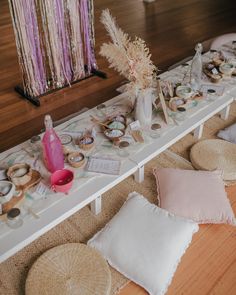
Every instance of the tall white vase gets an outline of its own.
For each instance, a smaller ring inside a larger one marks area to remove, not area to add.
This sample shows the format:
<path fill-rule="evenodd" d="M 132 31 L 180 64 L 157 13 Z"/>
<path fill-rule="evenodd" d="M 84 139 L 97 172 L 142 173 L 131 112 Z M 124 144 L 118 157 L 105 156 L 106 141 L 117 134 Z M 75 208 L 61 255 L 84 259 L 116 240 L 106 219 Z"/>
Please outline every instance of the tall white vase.
<path fill-rule="evenodd" d="M 146 88 L 148 89 L 139 90 L 136 97 L 135 108 L 135 120 L 137 120 L 140 122 L 141 126 L 150 126 L 152 121 L 152 111 L 153 97 L 154 99 L 153 93 L 153 89 L 151 88 Z"/>

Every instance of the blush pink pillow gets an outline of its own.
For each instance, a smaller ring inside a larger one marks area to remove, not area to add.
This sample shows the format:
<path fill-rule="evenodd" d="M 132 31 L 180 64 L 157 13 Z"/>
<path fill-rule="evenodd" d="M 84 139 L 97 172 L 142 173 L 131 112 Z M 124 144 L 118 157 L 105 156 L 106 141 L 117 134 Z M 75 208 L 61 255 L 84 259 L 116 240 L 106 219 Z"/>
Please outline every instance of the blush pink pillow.
<path fill-rule="evenodd" d="M 157 188 L 159 200 L 159 206 L 162 208 L 167 210 L 172 213 L 195 221 L 199 223 L 221 223 L 236 224 L 234 214 L 226 194 L 220 171 L 212 171 L 214 172 L 204 171 L 184 170 L 169 168 L 160 168 L 153 171 L 156 178 Z"/>

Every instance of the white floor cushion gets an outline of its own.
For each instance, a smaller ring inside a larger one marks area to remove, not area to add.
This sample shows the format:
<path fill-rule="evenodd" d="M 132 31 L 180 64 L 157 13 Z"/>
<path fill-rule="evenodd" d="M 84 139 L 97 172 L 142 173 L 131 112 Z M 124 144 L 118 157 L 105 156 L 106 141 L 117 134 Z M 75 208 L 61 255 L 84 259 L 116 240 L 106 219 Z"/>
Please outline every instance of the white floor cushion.
<path fill-rule="evenodd" d="M 220 138 L 236 144 L 236 123 L 228 127 L 223 130 L 220 130 L 217 135 Z"/>
<path fill-rule="evenodd" d="M 190 220 L 175 216 L 160 208 L 148 202 L 144 197 L 137 193 L 133 192 L 119 211 L 110 222 L 87 243 L 101 252 L 105 259 L 116 269 L 128 278 L 145 288 L 151 295 L 158 295 L 165 294 L 182 256 L 185 252 L 191 241 L 193 234 L 198 231 L 198 225 Z"/>

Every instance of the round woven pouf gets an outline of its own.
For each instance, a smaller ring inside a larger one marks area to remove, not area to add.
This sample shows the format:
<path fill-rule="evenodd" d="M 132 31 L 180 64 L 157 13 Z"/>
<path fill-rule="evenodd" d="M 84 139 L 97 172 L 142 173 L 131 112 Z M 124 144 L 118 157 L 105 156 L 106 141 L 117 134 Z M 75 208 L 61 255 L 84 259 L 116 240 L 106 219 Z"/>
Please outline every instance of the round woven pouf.
<path fill-rule="evenodd" d="M 223 180 L 236 180 L 236 145 L 223 140 L 215 139 L 211 139 L 209 140 L 204 140 L 197 143 L 191 148 L 190 157 L 192 163 L 195 168 L 199 170 L 205 170 L 212 171 L 217 169 L 223 171 Z"/>
<path fill-rule="evenodd" d="M 26 295 L 73 295 L 109 295 L 111 286 L 111 276 L 109 267 L 107 263 L 97 251 L 83 244 L 77 243 L 69 243 L 71 244 L 66 244 L 55 247 L 47 251 L 36 260 L 29 272 L 26 282 L 25 291 Z"/>

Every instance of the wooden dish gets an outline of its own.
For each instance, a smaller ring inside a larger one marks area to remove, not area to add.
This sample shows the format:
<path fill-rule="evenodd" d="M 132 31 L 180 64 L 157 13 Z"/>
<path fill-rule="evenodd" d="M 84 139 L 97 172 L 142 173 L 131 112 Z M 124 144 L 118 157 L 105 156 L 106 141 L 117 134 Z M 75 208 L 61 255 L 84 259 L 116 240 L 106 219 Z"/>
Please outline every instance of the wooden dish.
<path fill-rule="evenodd" d="M 203 72 L 209 77 L 212 83 L 217 83 L 222 80 L 222 75 L 221 73 L 215 74 L 214 74 L 208 69 L 206 65 L 203 67 Z"/>
<path fill-rule="evenodd" d="M 32 177 L 32 171 L 31 166 L 25 163 L 20 163 L 22 164 L 15 164 L 8 169 L 7 172 L 8 179 L 13 182 L 16 186 L 19 186 L 24 185 L 30 181 Z"/>
<path fill-rule="evenodd" d="M 72 167 L 77 168 L 82 167 L 80 166 L 84 165 L 85 161 L 85 157 L 83 153 L 77 152 L 73 152 L 71 153 L 67 156 L 67 158 L 69 163 Z"/>
<path fill-rule="evenodd" d="M 172 111 L 176 112 L 177 111 L 179 107 L 185 107 L 186 103 L 185 100 L 179 97 L 173 97 L 169 102 L 169 107 Z M 183 103 L 180 102 L 182 101 Z"/>
<path fill-rule="evenodd" d="M 123 124 L 127 125 L 126 122 L 127 124 L 127 120 L 125 116 L 123 115 L 117 115 L 115 116 L 114 116 L 110 118 L 109 119 L 109 120 L 123 123 Z"/>
<path fill-rule="evenodd" d="M 124 130 L 114 129 L 107 129 L 104 131 L 104 135 L 109 139 L 112 141 L 116 141 L 121 140 L 119 139 L 125 135 L 125 131 Z"/>
<path fill-rule="evenodd" d="M 25 192 L 30 188 L 39 183 L 41 179 L 41 176 L 39 172 L 35 170 L 32 170 L 32 176 L 30 180 L 30 181 L 23 185 L 17 186 L 16 187 L 16 191 L 21 192 L 16 195 L 14 195 L 9 202 L 2 204 L 2 214 L 0 215 L 0 219 L 2 217 L 4 218 L 6 213 L 11 209 L 20 205 L 20 204 L 24 199 Z"/>
<path fill-rule="evenodd" d="M 19 194 L 12 197 L 10 201 L 3 204 L 2 205 L 2 214 L 0 216 L 2 217 L 9 211 L 13 208 L 17 206 L 18 205 L 19 207 L 19 204 L 22 200 L 23 202 L 24 196 L 24 192 L 21 190 Z"/>
<path fill-rule="evenodd" d="M 91 136 L 89 136 L 87 135 L 82 137 L 78 140 L 78 144 L 81 149 L 86 150 L 90 150 L 94 145 L 94 138 Z"/>
<path fill-rule="evenodd" d="M 207 77 L 209 77 L 212 83 L 218 83 L 223 77 L 219 69 L 219 65 L 221 64 L 216 64 L 213 60 L 213 62 L 206 63 L 203 67 L 203 71 L 206 76 L 207 74 Z M 214 69 L 215 73 L 213 71 Z"/>
<path fill-rule="evenodd" d="M 127 126 L 125 126 L 127 125 L 123 122 L 116 121 L 111 119 L 111 120 L 104 122 L 104 124 L 103 129 L 106 130 L 110 129 L 113 130 L 121 130 L 125 131 Z"/>

